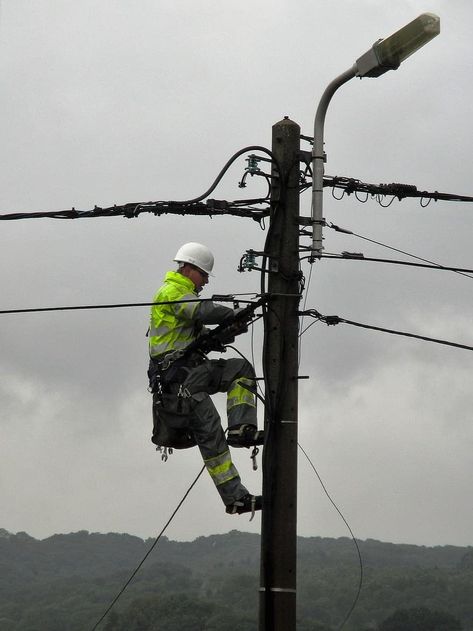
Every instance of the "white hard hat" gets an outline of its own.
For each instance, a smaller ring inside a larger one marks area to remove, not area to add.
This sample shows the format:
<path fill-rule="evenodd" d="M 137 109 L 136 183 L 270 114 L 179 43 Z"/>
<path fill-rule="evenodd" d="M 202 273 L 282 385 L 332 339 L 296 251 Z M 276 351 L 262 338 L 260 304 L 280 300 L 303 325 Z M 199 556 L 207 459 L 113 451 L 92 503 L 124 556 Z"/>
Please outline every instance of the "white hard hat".
<path fill-rule="evenodd" d="M 174 261 L 191 264 L 210 275 L 212 271 L 214 263 L 214 257 L 211 251 L 205 246 L 201 244 L 193 242 L 189 242 L 180 247 L 175 256 Z"/>

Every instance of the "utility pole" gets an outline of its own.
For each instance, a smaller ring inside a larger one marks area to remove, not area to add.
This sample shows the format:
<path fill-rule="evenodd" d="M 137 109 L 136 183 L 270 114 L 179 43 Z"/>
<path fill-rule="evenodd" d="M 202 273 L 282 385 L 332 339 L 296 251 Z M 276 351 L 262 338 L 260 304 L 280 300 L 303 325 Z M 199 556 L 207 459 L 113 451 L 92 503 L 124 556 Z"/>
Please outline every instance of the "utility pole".
<path fill-rule="evenodd" d="M 268 290 L 273 296 L 269 302 L 265 319 L 265 337 L 263 353 L 263 366 L 266 387 L 265 424 L 266 439 L 263 457 L 263 508 L 262 523 L 259 631 L 296 631 L 297 507 L 297 430 L 298 408 L 298 310 L 300 287 L 299 256 L 299 199 L 300 127 L 286 117 L 273 126 L 272 149 L 274 156 L 271 185 L 271 213 L 265 252 L 267 258 Z"/>

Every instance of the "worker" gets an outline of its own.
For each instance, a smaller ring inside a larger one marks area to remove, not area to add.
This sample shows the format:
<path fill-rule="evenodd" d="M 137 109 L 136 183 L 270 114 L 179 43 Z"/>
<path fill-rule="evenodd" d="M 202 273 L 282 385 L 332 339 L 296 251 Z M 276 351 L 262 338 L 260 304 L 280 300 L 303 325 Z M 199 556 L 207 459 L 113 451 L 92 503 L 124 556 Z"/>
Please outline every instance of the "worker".
<path fill-rule="evenodd" d="M 179 248 L 174 259 L 177 264 L 177 271 L 167 271 L 163 284 L 154 297 L 151 312 L 149 334 L 150 368 L 148 372 L 153 399 L 154 442 L 159 444 L 160 424 L 180 430 L 187 438 L 182 445 L 173 445 L 178 448 L 197 444 L 208 472 L 216 486 L 229 514 L 241 514 L 261 510 L 262 498 L 248 493 L 231 458 L 229 447 L 249 447 L 262 444 L 264 440 L 263 431 L 258 431 L 255 398 L 255 373 L 250 363 L 244 358 L 210 359 L 200 351 L 186 352 L 186 348 L 198 338 L 209 333 L 205 325 L 217 325 L 234 323 L 239 311 L 210 301 L 197 299 L 212 274 L 214 259 L 212 252 L 202 244 L 190 242 Z M 227 392 L 228 438 L 223 430 L 220 417 L 210 396 L 218 392 Z"/>

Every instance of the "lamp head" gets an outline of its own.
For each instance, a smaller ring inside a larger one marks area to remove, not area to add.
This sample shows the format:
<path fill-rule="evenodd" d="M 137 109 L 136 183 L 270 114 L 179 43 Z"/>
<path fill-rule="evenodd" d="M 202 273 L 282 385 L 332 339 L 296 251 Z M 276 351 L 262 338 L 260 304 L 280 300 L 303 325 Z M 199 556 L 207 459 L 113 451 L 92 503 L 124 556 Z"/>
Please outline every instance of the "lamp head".
<path fill-rule="evenodd" d="M 359 58 L 356 62 L 356 76 L 363 77 L 377 77 L 388 71 L 397 69 L 402 62 L 440 33 L 440 18 L 432 13 L 424 13 L 387 38 L 379 40 L 373 44 L 372 48 Z"/>

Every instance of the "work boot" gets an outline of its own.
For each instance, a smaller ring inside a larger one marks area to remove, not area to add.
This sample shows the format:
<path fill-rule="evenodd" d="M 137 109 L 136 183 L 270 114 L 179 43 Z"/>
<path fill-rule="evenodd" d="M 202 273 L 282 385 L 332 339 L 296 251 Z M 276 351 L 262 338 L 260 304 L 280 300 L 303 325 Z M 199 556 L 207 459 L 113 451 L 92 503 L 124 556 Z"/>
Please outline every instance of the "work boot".
<path fill-rule="evenodd" d="M 253 517 L 256 511 L 262 509 L 262 496 L 255 496 L 248 493 L 232 504 L 226 506 L 226 513 L 231 514 L 241 514 L 251 512 L 252 514 L 250 521 Z"/>
<path fill-rule="evenodd" d="M 227 444 L 232 447 L 249 447 L 264 444 L 264 431 L 258 431 L 256 426 L 248 424 L 244 424 L 228 430 Z"/>

